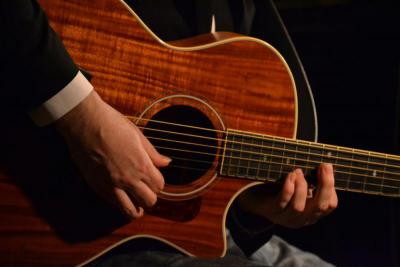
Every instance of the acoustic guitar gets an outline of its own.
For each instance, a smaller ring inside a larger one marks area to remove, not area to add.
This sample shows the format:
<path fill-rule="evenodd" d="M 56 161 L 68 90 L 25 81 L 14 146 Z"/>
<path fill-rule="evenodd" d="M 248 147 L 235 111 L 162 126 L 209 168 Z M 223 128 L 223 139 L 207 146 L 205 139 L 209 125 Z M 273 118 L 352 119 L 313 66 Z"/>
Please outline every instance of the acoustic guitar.
<path fill-rule="evenodd" d="M 0 175 L 0 266 L 68 266 L 87 263 L 116 246 L 130 240 L 148 238 L 157 239 L 189 255 L 207 258 L 222 257 L 226 252 L 225 221 L 228 209 L 237 195 L 248 188 L 261 183 L 279 181 L 288 171 L 300 166 L 307 174 L 322 162 L 334 163 L 335 169 L 335 187 L 342 190 L 396 197 L 400 197 L 400 157 L 367 151 L 304 141 L 296 140 L 298 108 L 295 83 L 289 67 L 279 52 L 266 42 L 253 38 L 232 33 L 219 32 L 171 42 L 160 40 L 141 20 L 123 0 L 40 0 L 53 28 L 58 32 L 75 62 L 92 75 L 92 83 L 103 99 L 137 124 L 158 150 L 173 159 L 170 166 L 162 170 L 166 183 L 164 191 L 160 193 L 157 205 L 140 219 L 133 221 L 125 221 L 119 213 L 96 198 L 76 174 L 73 168 L 59 169 L 64 161 L 69 162 L 64 146 L 55 146 L 64 156 L 48 153 L 47 157 L 29 156 L 24 168 L 12 168 L 2 165 Z M 27 135 L 21 140 L 30 138 L 45 144 L 54 137 L 48 132 L 41 132 L 31 137 Z M 30 150 L 23 146 L 22 153 L 15 153 L 14 159 L 19 162 Z M 36 172 L 37 165 L 46 165 L 46 171 Z M 52 149 L 37 145 L 36 151 Z"/>

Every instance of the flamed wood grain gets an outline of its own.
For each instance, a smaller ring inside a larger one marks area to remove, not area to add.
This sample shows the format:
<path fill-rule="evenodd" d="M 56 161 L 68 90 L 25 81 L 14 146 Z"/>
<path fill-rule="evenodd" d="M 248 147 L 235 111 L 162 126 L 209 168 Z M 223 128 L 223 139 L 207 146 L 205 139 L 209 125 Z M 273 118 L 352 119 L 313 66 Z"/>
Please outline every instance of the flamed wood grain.
<path fill-rule="evenodd" d="M 296 128 L 296 100 L 291 75 L 282 59 L 272 48 L 252 39 L 228 33 L 201 36 L 191 39 L 171 42 L 175 47 L 163 45 L 147 31 L 120 1 L 116 0 L 40 0 L 54 29 L 58 32 L 75 62 L 93 75 L 92 83 L 104 100 L 126 115 L 138 115 L 152 102 L 162 97 L 177 93 L 196 96 L 210 104 L 221 115 L 226 127 L 293 138 Z M 116 211 L 94 196 L 76 173 L 65 148 L 55 133 L 37 133 L 28 138 L 28 134 L 39 130 L 30 128 L 22 131 L 19 125 L 13 125 L 9 128 L 25 134 L 18 137 L 11 131 L 2 134 L 7 136 L 2 140 L 28 139 L 14 147 L 8 147 L 11 155 L 1 170 L 0 179 L 0 265 L 29 266 L 68 266 L 80 263 L 125 238 L 138 234 L 149 234 L 161 237 L 200 257 L 220 257 L 224 250 L 223 226 L 226 207 L 234 194 L 249 182 L 220 177 L 211 189 L 187 205 L 186 214 L 177 215 L 171 220 L 149 215 L 133 222 L 128 222 Z M 175 209 L 177 204 L 161 201 L 161 209 Z M 213 46 L 190 49 L 195 46 L 210 44 L 216 41 L 220 42 Z"/>

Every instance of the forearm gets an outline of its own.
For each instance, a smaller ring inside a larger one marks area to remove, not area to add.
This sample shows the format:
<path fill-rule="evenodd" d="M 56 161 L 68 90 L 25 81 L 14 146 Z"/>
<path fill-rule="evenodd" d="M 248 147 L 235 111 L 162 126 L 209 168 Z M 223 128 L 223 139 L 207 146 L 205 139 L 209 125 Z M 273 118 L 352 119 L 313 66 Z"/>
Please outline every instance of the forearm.
<path fill-rule="evenodd" d="M 46 16 L 36 1 L 26 0 L 18 1 L 0 1 L 0 31 L 2 35 L 1 46 L 1 57 L 0 66 L 1 70 L 0 91 L 0 100 L 4 105 L 11 103 L 10 108 L 16 109 L 22 111 L 28 111 L 40 105 L 56 94 L 63 88 L 76 76 L 78 69 L 69 56 L 57 35 L 50 27 Z"/>

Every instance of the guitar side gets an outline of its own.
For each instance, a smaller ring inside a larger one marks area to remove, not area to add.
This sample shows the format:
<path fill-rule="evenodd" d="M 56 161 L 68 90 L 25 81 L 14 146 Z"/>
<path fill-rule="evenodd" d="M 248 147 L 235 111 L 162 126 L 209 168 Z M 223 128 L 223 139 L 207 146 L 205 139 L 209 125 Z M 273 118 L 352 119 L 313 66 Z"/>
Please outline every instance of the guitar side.
<path fill-rule="evenodd" d="M 286 63 L 276 50 L 263 41 L 230 33 L 215 33 L 167 43 L 162 41 L 149 30 L 123 1 L 112 0 L 90 1 L 64 1 L 40 0 L 47 13 L 52 26 L 59 34 L 75 62 L 93 75 L 92 83 L 103 99 L 125 115 L 140 117 L 149 106 L 154 106 L 150 113 L 143 116 L 150 116 L 171 105 L 188 105 L 205 113 L 218 129 L 231 128 L 292 138 L 296 135 L 297 119 L 297 100 L 293 78 Z M 13 177 L 2 172 L 0 179 L 1 198 L 0 231 L 5 234 L 0 238 L 1 265 L 62 265 L 71 265 L 90 261 L 93 256 L 127 240 L 148 236 L 153 236 L 173 246 L 187 254 L 208 258 L 223 256 L 226 249 L 224 226 L 228 208 L 238 193 L 255 183 L 219 176 L 212 185 L 197 196 L 187 200 L 177 201 L 160 200 L 155 209 L 171 211 L 168 218 L 151 214 L 132 222 L 123 221 L 84 240 L 69 240 L 58 234 L 59 227 L 41 217 L 37 206 L 33 205 L 30 196 L 13 183 Z M 214 109 L 215 113 L 209 112 L 201 102 L 178 97 L 158 104 L 158 100 L 183 95 L 202 100 Z M 65 216 L 62 222 L 68 225 L 71 219 Z M 220 119 L 224 125 L 217 125 Z M 103 219 L 99 216 L 92 221 Z M 71 224 L 78 228 L 80 224 Z"/>

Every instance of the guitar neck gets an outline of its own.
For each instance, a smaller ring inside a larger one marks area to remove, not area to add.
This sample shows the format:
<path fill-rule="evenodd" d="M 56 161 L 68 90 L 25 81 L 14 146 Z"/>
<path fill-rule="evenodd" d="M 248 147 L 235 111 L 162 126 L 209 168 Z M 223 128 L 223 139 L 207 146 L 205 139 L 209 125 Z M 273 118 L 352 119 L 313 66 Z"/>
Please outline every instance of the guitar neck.
<path fill-rule="evenodd" d="M 376 194 L 395 197 L 400 197 L 400 156 L 324 144 L 244 132 L 233 130 L 227 130 L 225 137 L 224 149 L 220 169 L 220 175 L 267 182 L 267 181 L 276 182 L 283 178 L 287 173 L 296 168 L 302 168 L 306 176 L 311 173 L 320 163 L 330 163 L 334 164 L 335 182 L 335 187 L 339 190 L 352 191 L 370 194 Z"/>

